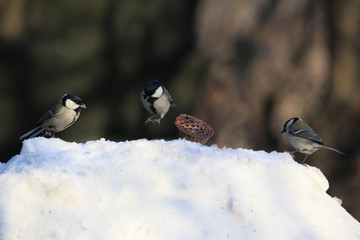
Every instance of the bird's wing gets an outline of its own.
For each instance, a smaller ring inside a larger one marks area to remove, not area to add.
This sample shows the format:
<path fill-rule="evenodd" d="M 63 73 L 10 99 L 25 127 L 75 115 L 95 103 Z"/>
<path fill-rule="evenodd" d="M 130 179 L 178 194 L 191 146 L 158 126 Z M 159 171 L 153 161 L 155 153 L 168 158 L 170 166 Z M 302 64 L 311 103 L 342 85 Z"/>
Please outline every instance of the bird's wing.
<path fill-rule="evenodd" d="M 146 110 L 152 114 L 157 114 L 156 109 L 146 100 L 146 96 L 143 90 L 140 94 L 140 96 L 141 102 Z M 147 99 L 150 100 L 151 100 L 151 98 Z"/>
<path fill-rule="evenodd" d="M 171 107 L 176 107 L 177 106 L 173 101 L 171 96 L 167 89 L 164 87 L 163 88 L 165 93 L 167 94 L 168 98 L 168 99 L 170 102 Z"/>
<path fill-rule="evenodd" d="M 289 131 L 289 133 L 293 135 L 294 136 L 300 137 L 315 141 L 321 143 L 322 143 L 322 139 L 314 132 L 310 126 L 303 121 L 301 120 L 299 120 L 296 125 L 298 126 L 290 126 Z"/>
<path fill-rule="evenodd" d="M 54 116 L 60 111 L 61 107 L 61 106 L 62 105 L 56 104 L 42 116 L 38 122 L 37 125 L 41 125 L 44 121 Z"/>

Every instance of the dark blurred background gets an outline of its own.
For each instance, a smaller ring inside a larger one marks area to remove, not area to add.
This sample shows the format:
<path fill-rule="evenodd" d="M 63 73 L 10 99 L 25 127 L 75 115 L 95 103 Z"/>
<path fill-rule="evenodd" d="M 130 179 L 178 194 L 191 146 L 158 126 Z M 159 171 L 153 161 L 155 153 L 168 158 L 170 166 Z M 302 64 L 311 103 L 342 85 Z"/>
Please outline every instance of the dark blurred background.
<path fill-rule="evenodd" d="M 215 136 L 207 143 L 236 148 L 250 148 L 255 150 L 278 151 L 292 150 L 281 131 L 284 124 L 289 118 L 299 116 L 309 123 L 325 142 L 348 153 L 345 157 L 327 150 L 321 150 L 310 157 L 307 162 L 321 169 L 330 182 L 329 194 L 343 199 L 343 205 L 355 218 L 360 219 L 360 127 L 360 77 L 360 0 L 301 0 L 222 0 L 184 0 L 180 1 L 158 0 L 68 0 L 56 1 L 34 0 L 0 0 L 0 107 L 1 113 L 0 152 L 2 162 L 6 162 L 20 151 L 21 143 L 18 138 L 35 126 L 42 114 L 58 101 L 64 93 L 74 93 L 81 97 L 88 107 L 74 125 L 56 136 L 66 141 L 84 142 L 101 138 L 117 141 L 145 138 L 152 139 L 162 138 L 171 139 L 178 138 L 174 120 L 181 112 L 194 115 L 208 122 L 215 130 Z M 153 125 L 144 126 L 144 122 L 149 115 L 141 105 L 139 95 L 146 82 L 155 78 L 167 87 L 178 107 L 170 110 L 159 126 Z M 301 160 L 303 156 L 297 154 L 297 159 Z"/>

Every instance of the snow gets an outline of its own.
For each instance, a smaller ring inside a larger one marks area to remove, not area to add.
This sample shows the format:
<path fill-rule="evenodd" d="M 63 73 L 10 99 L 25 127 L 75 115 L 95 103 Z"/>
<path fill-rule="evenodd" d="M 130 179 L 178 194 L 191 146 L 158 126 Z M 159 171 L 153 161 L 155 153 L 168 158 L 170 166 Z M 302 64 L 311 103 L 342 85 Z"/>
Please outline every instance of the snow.
<path fill-rule="evenodd" d="M 21 153 L 13 157 L 8 163 L 0 165 L 0 239 L 9 240 L 21 239 L 52 240 L 70 239 L 81 240 L 118 240 L 122 239 L 141 240 L 177 240 L 266 239 L 286 240 L 341 239 L 360 239 L 360 224 L 333 198 L 326 193 L 329 183 L 319 169 L 296 163 L 288 153 L 283 153 L 224 148 L 220 149 L 216 146 L 205 146 L 184 140 L 148 140 L 144 139 L 122 142 L 114 142 L 103 139 L 81 143 L 72 143 L 56 139 L 35 138 L 24 141 Z"/>

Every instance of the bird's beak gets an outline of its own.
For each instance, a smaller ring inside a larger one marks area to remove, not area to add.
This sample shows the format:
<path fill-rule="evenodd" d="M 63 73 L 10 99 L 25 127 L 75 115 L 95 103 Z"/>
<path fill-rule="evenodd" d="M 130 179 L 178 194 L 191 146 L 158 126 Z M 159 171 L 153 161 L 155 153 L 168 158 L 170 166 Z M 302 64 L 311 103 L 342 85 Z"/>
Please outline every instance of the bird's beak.
<path fill-rule="evenodd" d="M 84 109 L 86 109 L 86 105 L 84 104 L 83 103 L 80 107 Z"/>

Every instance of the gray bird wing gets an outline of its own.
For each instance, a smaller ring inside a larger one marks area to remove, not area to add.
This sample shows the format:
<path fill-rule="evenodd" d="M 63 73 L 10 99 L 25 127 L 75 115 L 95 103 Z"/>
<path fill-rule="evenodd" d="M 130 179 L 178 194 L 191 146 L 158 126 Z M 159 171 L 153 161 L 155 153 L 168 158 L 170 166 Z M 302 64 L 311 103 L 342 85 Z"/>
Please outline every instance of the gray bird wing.
<path fill-rule="evenodd" d="M 151 105 L 146 99 L 146 97 L 144 91 L 141 91 L 140 96 L 141 102 L 144 107 L 149 113 L 153 114 L 157 114 L 156 109 L 153 107 Z"/>
<path fill-rule="evenodd" d="M 289 133 L 293 135 L 294 136 L 300 137 L 314 141 L 321 143 L 323 143 L 322 139 L 314 132 L 310 126 L 303 121 L 297 123 L 297 126 L 294 127 L 292 124 L 289 129 Z"/>
<path fill-rule="evenodd" d="M 170 102 L 171 107 L 176 107 L 177 106 L 173 101 L 171 96 L 167 89 L 164 87 L 163 88 L 165 93 L 168 98 L 168 99 Z"/>
<path fill-rule="evenodd" d="M 44 121 L 52 117 L 53 117 L 61 110 L 62 106 L 58 104 L 56 104 L 42 116 L 38 122 L 37 125 L 41 125 Z"/>

